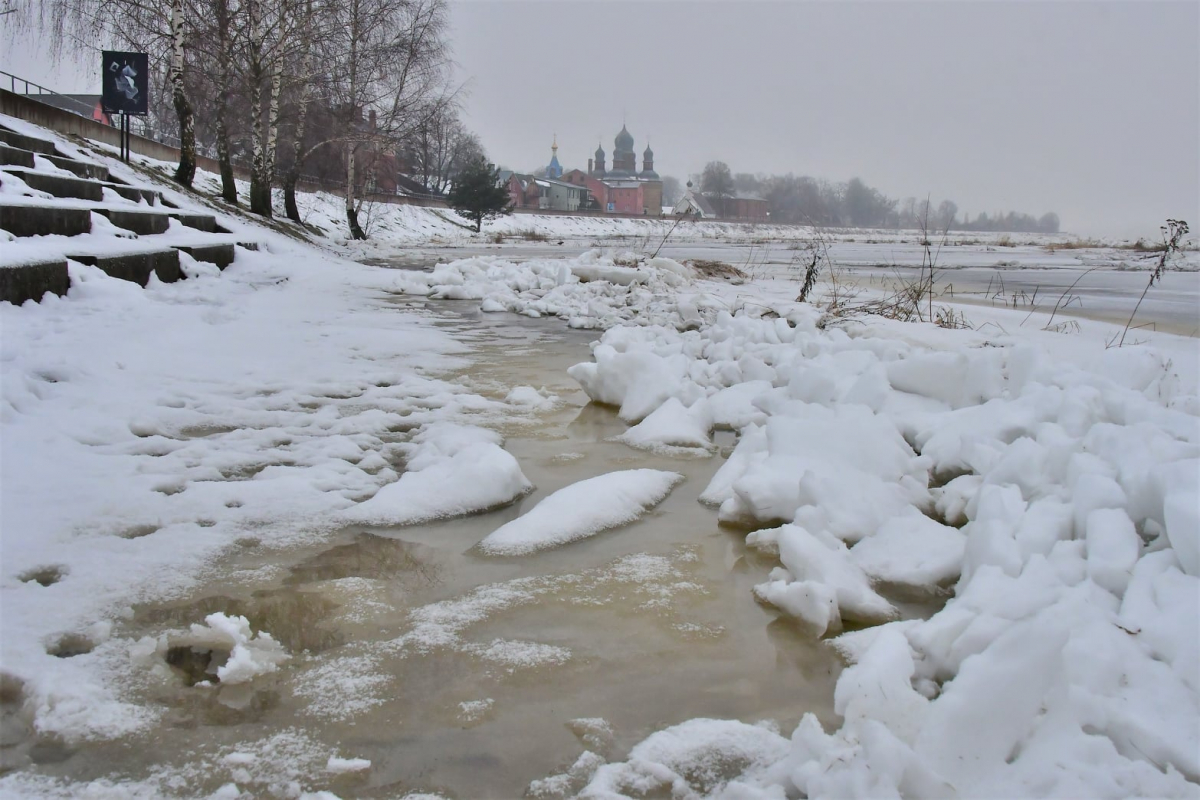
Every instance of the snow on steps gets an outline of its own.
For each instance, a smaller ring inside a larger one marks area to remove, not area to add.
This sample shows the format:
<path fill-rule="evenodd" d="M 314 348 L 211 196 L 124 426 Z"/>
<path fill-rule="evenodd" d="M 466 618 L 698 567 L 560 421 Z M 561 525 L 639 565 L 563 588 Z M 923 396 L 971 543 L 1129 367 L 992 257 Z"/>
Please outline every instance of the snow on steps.
<path fill-rule="evenodd" d="M 54 236 L 77 237 L 95 232 L 93 214 L 103 216 L 120 238 L 125 230 L 137 237 L 152 237 L 168 233 L 174 221 L 205 234 L 228 234 L 213 216 L 177 210 L 150 210 L 146 207 L 169 206 L 156 190 L 130 185 L 116 179 L 105 166 L 64 155 L 49 141 L 0 127 L 0 187 L 7 181 L 6 200 L 0 203 L 0 229 L 17 238 Z M 10 249 L 0 264 L 0 300 L 19 304 L 31 299 L 38 300 L 48 292 L 62 297 L 71 286 L 67 260 L 98 267 L 108 275 L 146 286 L 152 273 L 162 282 L 172 282 L 184 277 L 178 253 L 225 268 L 236 258 L 235 244 L 254 251 L 257 244 L 207 238 L 201 241 L 129 244 L 115 250 L 82 241 L 57 248 L 59 252 L 49 252 L 34 244 Z M 132 205 L 113 205 L 113 199 Z"/>

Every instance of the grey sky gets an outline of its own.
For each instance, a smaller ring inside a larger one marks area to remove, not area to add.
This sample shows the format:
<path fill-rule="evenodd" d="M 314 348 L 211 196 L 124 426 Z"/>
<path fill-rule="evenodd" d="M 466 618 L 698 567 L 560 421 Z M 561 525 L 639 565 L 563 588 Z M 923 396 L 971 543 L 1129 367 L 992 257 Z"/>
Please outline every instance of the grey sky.
<path fill-rule="evenodd" d="M 608 156 L 624 116 L 640 156 L 649 136 L 659 172 L 685 179 L 713 159 L 725 160 L 734 171 L 807 174 L 840 182 L 858 176 L 892 197 L 950 198 L 973 216 L 983 211 L 1059 212 L 1064 229 L 1082 234 L 1154 235 L 1166 217 L 1183 217 L 1200 230 L 1200 3 L 1190 2 L 695 2 L 517 2 L 513 0 L 451 0 L 451 32 L 460 79 L 469 81 L 466 121 L 480 135 L 493 161 L 520 170 L 546 163 L 555 132 L 563 165 L 583 167 L 600 139 Z M 55 67 L 37 43 L 0 44 L 0 67 L 67 92 L 95 90 L 75 69 Z M 84 53 L 85 74 L 97 55 Z"/>
<path fill-rule="evenodd" d="M 456 0 L 452 6 L 452 33 L 461 76 L 471 82 L 466 116 L 496 163 L 523 170 L 549 161 L 551 137 L 557 132 L 563 166 L 584 166 L 600 139 L 609 158 L 624 115 L 640 156 L 649 136 L 659 172 L 684 179 L 715 158 L 726 161 L 733 171 L 806 174 L 841 181 L 857 176 L 893 197 L 951 198 L 973 216 L 982 211 L 1059 212 L 1065 229 L 1080 233 L 1153 234 L 1166 217 L 1184 217 L 1200 228 L 1200 7 L 1198 3 L 637 2 L 517 2 L 513 0 Z"/>

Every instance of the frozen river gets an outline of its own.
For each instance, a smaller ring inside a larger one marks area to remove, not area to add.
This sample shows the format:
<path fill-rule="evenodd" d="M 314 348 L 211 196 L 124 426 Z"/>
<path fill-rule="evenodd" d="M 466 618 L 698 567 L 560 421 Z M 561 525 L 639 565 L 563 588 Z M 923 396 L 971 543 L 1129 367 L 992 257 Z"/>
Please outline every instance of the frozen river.
<path fill-rule="evenodd" d="M 1158 255 L 1106 248 L 1052 251 L 1040 246 L 999 247 L 981 244 L 943 246 L 936 254 L 936 285 L 940 301 L 1051 312 L 1058 305 L 1057 319 L 1076 317 L 1126 324 L 1145 286 Z M 881 290 L 918 277 L 925 251 L 915 242 L 841 240 L 829 243 L 829 255 L 846 283 Z M 794 244 L 666 241 L 659 254 L 678 260 L 714 260 L 735 266 L 752 277 L 797 280 L 808 254 Z M 596 246 L 656 249 L 658 243 L 616 239 L 591 242 L 507 243 L 500 245 L 416 247 L 386 261 L 389 266 L 423 269 L 438 263 L 475 256 L 501 257 L 516 261 L 577 255 Z M 1171 271 L 1145 296 L 1133 325 L 1188 336 L 1200 336 L 1200 271 Z M 1198 254 L 1188 253 L 1190 267 Z"/>

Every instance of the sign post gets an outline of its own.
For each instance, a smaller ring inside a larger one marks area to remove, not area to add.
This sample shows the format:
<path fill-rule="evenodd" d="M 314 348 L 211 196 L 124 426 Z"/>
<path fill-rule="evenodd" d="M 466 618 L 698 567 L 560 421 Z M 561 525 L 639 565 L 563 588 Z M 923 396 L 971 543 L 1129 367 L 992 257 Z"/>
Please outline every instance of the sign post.
<path fill-rule="evenodd" d="M 102 91 L 101 102 L 102 110 L 108 114 L 120 114 L 121 148 L 121 158 L 127 163 L 129 159 L 129 115 L 147 116 L 148 112 L 148 54 L 138 52 L 102 51 Z"/>

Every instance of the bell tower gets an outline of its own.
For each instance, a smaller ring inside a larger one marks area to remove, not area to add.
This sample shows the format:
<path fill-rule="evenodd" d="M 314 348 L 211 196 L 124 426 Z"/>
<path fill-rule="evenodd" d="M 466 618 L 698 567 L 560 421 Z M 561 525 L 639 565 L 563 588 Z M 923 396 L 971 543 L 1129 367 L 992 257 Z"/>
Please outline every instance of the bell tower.
<path fill-rule="evenodd" d="M 563 170 L 558 160 L 557 155 L 558 146 L 555 133 L 552 145 L 552 158 L 546 170 L 546 177 L 553 179 L 562 178 Z"/>

